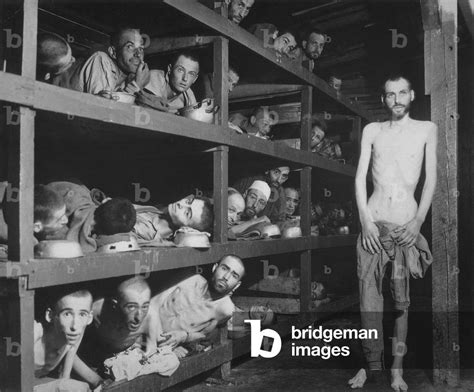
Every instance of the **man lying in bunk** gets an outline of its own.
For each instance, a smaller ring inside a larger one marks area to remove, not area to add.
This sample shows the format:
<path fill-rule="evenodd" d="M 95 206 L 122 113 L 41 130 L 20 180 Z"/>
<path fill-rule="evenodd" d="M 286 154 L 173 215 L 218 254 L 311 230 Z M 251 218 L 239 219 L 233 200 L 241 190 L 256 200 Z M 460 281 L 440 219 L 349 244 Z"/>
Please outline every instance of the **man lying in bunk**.
<path fill-rule="evenodd" d="M 235 225 L 230 227 L 228 231 L 228 236 L 231 240 L 254 239 L 258 239 L 262 234 L 260 230 L 265 226 L 270 225 L 270 220 L 263 212 L 268 202 L 271 192 L 269 185 L 265 181 L 255 180 L 245 192 L 244 194 L 245 202 L 245 207 L 241 217 L 241 221 Z"/>
<path fill-rule="evenodd" d="M 126 199 L 120 198 L 116 198 L 106 199 L 104 194 L 100 191 L 96 189 L 91 190 L 82 184 L 65 181 L 55 181 L 47 185 L 64 198 L 66 205 L 67 225 L 67 233 L 65 239 L 79 243 L 84 253 L 88 253 L 105 250 L 102 248 L 115 242 L 116 244 L 126 241 L 131 241 L 130 236 L 130 231 L 134 227 L 136 220 L 136 214 L 132 203 Z"/>
<path fill-rule="evenodd" d="M 213 207 L 209 199 L 205 197 L 191 195 L 187 197 L 170 204 L 161 210 L 153 206 L 144 206 L 134 205 L 138 216 L 133 231 L 139 244 L 146 246 L 171 246 L 175 245 L 171 241 L 175 231 L 183 227 L 189 227 L 204 232 L 210 232 L 213 224 Z"/>
<path fill-rule="evenodd" d="M 237 224 L 241 221 L 241 216 L 245 208 L 245 200 L 240 192 L 233 188 L 228 188 L 228 209 L 227 222 L 229 228 Z"/>
<path fill-rule="evenodd" d="M 54 290 L 47 303 L 47 308 L 45 314 L 45 320 L 41 322 L 34 321 L 34 347 L 35 381 L 34 392 L 47 392 L 59 390 L 72 392 L 91 391 L 86 383 L 71 379 L 71 371 L 77 356 L 77 352 L 82 340 L 85 329 L 92 321 L 92 294 L 86 290 L 79 290 L 68 285 L 66 289 Z"/>
<path fill-rule="evenodd" d="M 303 49 L 300 53 L 298 60 L 303 66 L 307 68 L 312 72 L 315 68 L 315 62 L 321 55 L 324 49 L 324 44 L 328 41 L 328 37 L 324 33 L 318 29 L 310 28 L 303 32 L 301 43 L 301 48 Z"/>
<path fill-rule="evenodd" d="M 179 360 L 170 350 L 157 354 L 157 348 L 156 344 L 161 328 L 160 320 L 156 318 L 157 314 L 149 311 L 151 291 L 145 279 L 139 275 L 124 281 L 118 286 L 114 295 L 96 300 L 93 304 L 93 323 L 86 333 L 79 355 L 74 362 L 74 370 L 93 387 L 104 381 L 104 371 L 108 369 L 108 374 L 113 375 L 117 380 L 124 372 L 124 368 L 128 369 L 130 379 L 142 374 L 154 372 L 164 375 L 169 375 L 175 371 L 179 365 Z M 150 361 L 153 366 L 145 366 L 144 355 L 154 359 Z"/>
<path fill-rule="evenodd" d="M 283 219 L 277 223 L 282 233 L 286 229 L 290 227 L 300 227 L 300 216 L 295 215 L 299 205 L 300 201 L 300 194 L 299 190 L 293 187 L 284 187 L 285 201 L 285 213 Z"/>
<path fill-rule="evenodd" d="M 34 191 L 34 221 L 33 230 L 36 241 L 65 239 L 66 234 L 68 230 L 67 224 L 68 220 L 66 213 L 66 205 L 62 196 L 50 187 L 42 185 L 36 185 Z M 0 243 L 8 244 L 8 214 L 6 210 L 0 209 Z M 18 195 L 10 195 L 11 191 L 6 182 L 0 182 L 0 206 L 3 202 L 6 207 L 6 202 L 9 195 L 13 197 L 18 197 Z"/>
<path fill-rule="evenodd" d="M 263 47 L 273 49 L 277 55 L 277 59 L 281 59 L 282 56 L 293 58 L 292 53 L 297 46 L 296 35 L 291 29 L 282 29 L 280 32 L 277 27 L 270 23 L 260 23 L 252 25 L 252 26 L 247 30 L 263 41 Z"/>
<path fill-rule="evenodd" d="M 75 83 L 75 89 L 80 91 L 98 95 L 111 99 L 117 99 L 111 92 L 122 91 L 133 95 L 142 89 L 150 80 L 150 72 L 147 65 L 144 61 L 144 44 L 142 36 L 139 29 L 131 27 L 125 27 L 120 29 L 111 36 L 111 43 L 106 52 L 102 51 L 97 51 L 86 61 L 81 70 Z"/>
<path fill-rule="evenodd" d="M 149 74 L 149 80 L 144 87 L 145 92 L 150 93 L 166 101 L 167 105 L 167 111 L 174 113 L 185 107 L 196 103 L 196 99 L 191 87 L 196 81 L 199 75 L 199 60 L 192 52 L 182 51 L 173 56 L 169 63 L 166 71 L 160 70 L 151 70 Z M 140 95 L 138 98 L 140 103 L 141 98 Z"/>
<path fill-rule="evenodd" d="M 219 325 L 223 324 L 231 317 L 235 307 L 230 298 L 233 293 L 240 285 L 245 272 L 245 268 L 241 259 L 235 255 L 226 255 L 218 263 L 214 264 L 211 277 L 207 280 L 200 274 L 193 275 L 168 289 L 158 294 L 151 299 L 150 306 L 151 312 L 157 312 L 163 328 L 165 341 L 159 344 L 171 344 L 173 347 L 203 339 L 213 331 Z"/>
<path fill-rule="evenodd" d="M 235 24 L 239 25 L 242 21 L 249 13 L 251 9 L 255 2 L 255 0 L 224 0 L 228 8 L 228 19 Z"/>
<path fill-rule="evenodd" d="M 271 193 L 267 198 L 267 202 L 261 211 L 261 215 L 266 215 L 271 221 L 273 223 L 283 220 L 285 216 L 286 202 L 285 192 L 282 186 L 288 179 L 290 168 L 287 166 L 282 166 L 280 167 L 276 167 L 268 170 L 262 175 L 252 176 L 241 179 L 234 184 L 233 187 L 243 194 L 249 196 L 246 193 L 252 183 L 256 180 L 264 181 L 270 187 Z M 244 216 L 248 216 L 247 212 L 252 212 L 249 210 L 244 212 Z"/>
<path fill-rule="evenodd" d="M 270 133 L 273 126 L 277 123 L 278 119 L 277 115 L 274 111 L 269 111 L 268 107 L 264 106 L 256 107 L 250 116 L 248 117 L 240 113 L 234 113 L 229 118 L 229 126 L 233 129 L 240 133 L 246 133 L 260 138 L 267 139 L 269 138 L 268 134 Z"/>
<path fill-rule="evenodd" d="M 213 73 L 207 73 L 200 77 L 195 86 L 196 95 L 200 101 L 206 98 L 214 98 Z M 236 67 L 229 65 L 228 75 L 228 89 L 229 93 L 232 92 L 235 87 L 238 84 L 240 77 Z"/>
<path fill-rule="evenodd" d="M 75 89 L 74 83 L 77 82 L 78 76 L 85 59 L 76 60 L 72 54 L 71 48 L 67 41 L 62 37 L 54 33 L 38 33 L 37 56 L 37 79 L 60 87 L 71 89 Z"/>

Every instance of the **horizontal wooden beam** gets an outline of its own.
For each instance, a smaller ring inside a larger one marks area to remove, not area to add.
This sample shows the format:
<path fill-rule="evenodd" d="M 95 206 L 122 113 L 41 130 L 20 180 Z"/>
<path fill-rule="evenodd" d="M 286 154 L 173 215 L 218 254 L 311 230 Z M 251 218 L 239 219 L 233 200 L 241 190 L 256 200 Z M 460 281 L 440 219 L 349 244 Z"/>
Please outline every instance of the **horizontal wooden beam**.
<path fill-rule="evenodd" d="M 339 103 L 367 120 L 371 121 L 371 115 L 363 109 L 359 107 L 343 96 L 339 95 L 323 80 L 306 69 L 302 67 L 302 65 L 285 58 L 279 59 L 276 55 L 275 51 L 264 47 L 263 42 L 253 35 L 196 1 L 182 0 L 163 0 L 163 2 L 200 22 L 223 35 L 231 40 L 244 46 L 254 53 L 262 57 L 297 77 L 303 82 L 311 85 L 317 88 L 328 97 Z"/>
<path fill-rule="evenodd" d="M 215 37 L 213 36 L 204 36 L 194 35 L 196 36 L 184 37 L 162 37 L 154 38 L 150 39 L 149 45 L 145 48 L 145 54 L 148 55 L 159 53 L 181 50 L 187 48 L 195 48 L 205 46 L 210 44 L 214 41 Z"/>
<path fill-rule="evenodd" d="M 310 152 L 303 152 L 275 143 L 248 135 L 241 135 L 226 127 L 203 123 L 166 113 L 117 102 L 88 94 L 81 93 L 38 82 L 12 74 L 0 72 L 0 100 L 31 107 L 35 109 L 65 114 L 72 118 L 76 116 L 97 121 L 96 126 L 90 125 L 96 131 L 103 131 L 99 123 L 115 124 L 119 127 L 128 128 L 132 132 L 139 130 L 150 134 L 157 133 L 172 135 L 204 141 L 217 145 L 223 145 L 260 154 L 297 165 L 314 167 L 349 176 L 355 176 L 355 167 L 326 159 Z M 70 127 L 64 132 L 73 132 L 76 123 L 70 120 Z"/>
<path fill-rule="evenodd" d="M 354 246 L 356 242 L 356 235 L 343 235 L 339 236 L 303 237 L 302 238 L 253 241 L 250 247 L 247 241 L 236 241 L 223 244 L 213 244 L 209 250 L 199 250 L 192 248 L 162 248 L 146 249 L 134 252 L 128 252 L 113 254 L 100 254 L 94 253 L 81 258 L 67 259 L 40 259 L 27 262 L 0 262 L 0 277 L 15 278 L 22 276 L 28 276 L 28 288 L 31 289 L 56 285 L 137 274 L 148 274 L 155 271 L 166 270 L 214 263 L 227 254 L 235 254 L 244 259 L 249 258 L 268 256 L 284 253 L 291 253 L 300 252 L 306 249 L 318 249 L 349 246 Z"/>
<path fill-rule="evenodd" d="M 281 96 L 291 95 L 300 93 L 302 89 L 302 85 L 291 85 L 269 84 L 245 84 L 236 86 L 233 91 L 229 95 L 230 102 L 235 102 L 266 99 Z"/>

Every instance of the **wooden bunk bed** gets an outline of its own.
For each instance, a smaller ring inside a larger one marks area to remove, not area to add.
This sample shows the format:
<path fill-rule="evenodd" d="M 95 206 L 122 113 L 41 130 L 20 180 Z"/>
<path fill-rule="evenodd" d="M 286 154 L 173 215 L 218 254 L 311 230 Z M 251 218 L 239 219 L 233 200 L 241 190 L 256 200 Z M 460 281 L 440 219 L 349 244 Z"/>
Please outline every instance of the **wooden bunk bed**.
<path fill-rule="evenodd" d="M 163 0 L 165 4 L 187 15 L 215 31 L 217 35 L 203 40 L 190 39 L 175 40 L 175 46 L 213 45 L 214 89 L 217 102 L 222 109 L 215 124 L 209 125 L 155 111 L 147 111 L 146 120 L 136 121 L 141 109 L 35 81 L 36 51 L 36 35 L 38 24 L 38 0 L 24 0 L 24 19 L 21 75 L 0 72 L 0 99 L 18 107 L 20 121 L 13 135 L 9 152 L 9 182 L 19 190 L 18 203 L 14 204 L 14 219 L 10 225 L 9 240 L 9 261 L 0 263 L 0 297 L 7 324 L 6 331 L 13 341 L 19 343 L 19 355 L 3 358 L 9 375 L 1 390 L 33 391 L 33 343 L 34 297 L 36 289 L 64 284 L 138 274 L 213 263 L 226 254 L 231 253 L 247 258 L 292 253 L 299 256 L 301 271 L 300 304 L 301 319 L 281 323 L 274 327 L 283 335 L 289 332 L 291 324 L 308 325 L 318 319 L 318 312 L 303 314 L 311 309 L 311 254 L 313 250 L 355 246 L 356 234 L 313 238 L 310 234 L 310 213 L 312 170 L 322 170 L 345 177 L 350 185 L 355 174 L 355 167 L 328 160 L 311 153 L 310 146 L 313 97 L 315 90 L 345 109 L 355 121 L 355 131 L 360 135 L 361 122 L 374 120 L 369 113 L 343 96 L 339 95 L 322 80 L 302 67 L 284 59 L 279 62 L 272 51 L 263 49 L 259 40 L 214 11 L 195 1 L 183 0 Z M 162 134 L 205 142 L 213 161 L 214 205 L 215 212 L 214 241 L 211 248 L 204 252 L 189 248 L 144 250 L 116 255 L 104 255 L 94 254 L 76 259 L 35 260 L 33 254 L 32 227 L 33 211 L 35 115 L 46 112 L 53 123 L 72 115 L 67 132 L 74 133 L 80 121 L 86 121 L 90 130 L 98 133 L 113 132 L 112 125 L 128 135 L 141 133 L 151 137 Z M 226 224 L 229 150 L 247 151 L 301 168 L 301 218 L 302 238 L 253 242 L 251 247 L 247 242 L 228 242 Z M 227 128 L 229 99 L 226 89 L 229 49 L 229 41 L 244 47 L 298 79 L 301 84 L 285 89 L 280 86 L 267 86 L 246 96 L 276 96 L 287 92 L 299 94 L 303 116 L 301 120 L 301 150 L 244 135 L 239 135 Z M 251 350 L 248 336 L 232 342 L 222 335 L 221 343 L 210 351 L 185 359 L 176 373 L 170 379 L 154 375 L 141 377 L 128 383 L 115 383 L 108 390 L 119 391 L 159 390 L 176 384 L 207 370 L 221 366 L 223 372 L 230 370 L 229 361 Z M 337 312 L 357 304 L 357 296 L 350 295 L 319 308 L 320 313 Z M 171 46 L 160 45 L 157 38 L 148 50 L 167 51 Z"/>

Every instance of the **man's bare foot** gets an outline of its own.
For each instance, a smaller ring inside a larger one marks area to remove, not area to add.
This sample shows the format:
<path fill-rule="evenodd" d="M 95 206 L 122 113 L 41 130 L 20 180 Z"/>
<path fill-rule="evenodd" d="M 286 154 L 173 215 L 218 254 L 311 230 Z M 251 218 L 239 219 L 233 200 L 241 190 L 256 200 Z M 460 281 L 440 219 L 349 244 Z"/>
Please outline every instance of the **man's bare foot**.
<path fill-rule="evenodd" d="M 403 370 L 401 369 L 391 369 L 391 387 L 394 391 L 399 392 L 408 390 L 408 387 L 406 383 L 403 379 Z"/>
<path fill-rule="evenodd" d="M 348 381 L 348 383 L 352 389 L 361 388 L 363 387 L 367 379 L 367 375 L 365 369 L 361 368 L 353 378 Z"/>

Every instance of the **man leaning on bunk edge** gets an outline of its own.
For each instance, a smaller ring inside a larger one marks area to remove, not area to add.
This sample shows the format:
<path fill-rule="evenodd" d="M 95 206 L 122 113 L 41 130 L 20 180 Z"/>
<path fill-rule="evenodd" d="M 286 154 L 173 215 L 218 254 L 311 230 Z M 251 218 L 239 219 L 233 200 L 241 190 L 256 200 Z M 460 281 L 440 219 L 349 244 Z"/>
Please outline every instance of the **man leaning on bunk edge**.
<path fill-rule="evenodd" d="M 361 152 L 355 180 L 356 197 L 362 230 L 357 245 L 361 324 L 363 329 L 375 328 L 379 331 L 377 339 L 363 340 L 362 344 L 366 365 L 349 382 L 351 388 L 362 388 L 367 380 L 382 375 L 384 342 L 382 321 L 383 309 L 382 281 L 387 265 L 391 264 L 391 289 L 396 315 L 392 348 L 393 362 L 391 369 L 391 387 L 396 391 L 405 391 L 409 388 L 403 378 L 403 357 L 406 352 L 406 339 L 408 326 L 409 288 L 409 277 L 421 278 L 433 260 L 428 245 L 420 231 L 431 204 L 437 180 L 437 159 L 436 155 L 437 137 L 437 127 L 433 122 L 413 120 L 409 115 L 410 106 L 415 97 L 410 81 L 401 75 L 394 75 L 385 81 L 382 100 L 390 115 L 390 121 L 369 123 L 364 129 L 361 144 Z M 425 180 L 419 206 L 414 198 L 414 194 L 425 158 Z M 371 158 L 374 191 L 367 200 L 366 178 Z"/>

